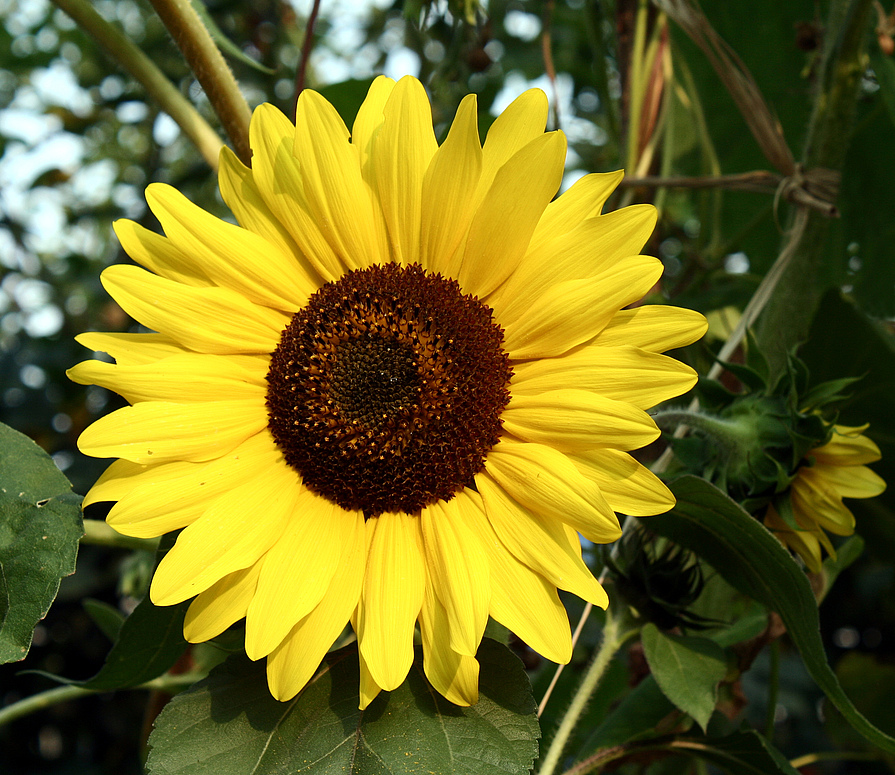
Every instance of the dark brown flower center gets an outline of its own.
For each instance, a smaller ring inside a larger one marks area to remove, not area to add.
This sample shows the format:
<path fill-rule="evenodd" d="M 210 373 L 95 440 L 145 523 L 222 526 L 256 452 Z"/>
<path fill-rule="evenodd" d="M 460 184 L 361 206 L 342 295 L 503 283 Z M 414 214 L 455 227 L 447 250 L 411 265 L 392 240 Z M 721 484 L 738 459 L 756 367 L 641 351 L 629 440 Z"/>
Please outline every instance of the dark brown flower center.
<path fill-rule="evenodd" d="M 319 289 L 285 329 L 269 366 L 267 400 L 270 430 L 288 462 L 311 490 L 347 509 L 362 509 L 367 519 L 387 511 L 412 513 L 439 500 L 447 501 L 482 469 L 486 454 L 498 440 L 501 430 L 500 416 L 509 399 L 510 364 L 502 347 L 503 331 L 492 319 L 492 310 L 472 296 L 463 294 L 456 281 L 424 272 L 420 266 L 389 264 L 349 273 Z"/>

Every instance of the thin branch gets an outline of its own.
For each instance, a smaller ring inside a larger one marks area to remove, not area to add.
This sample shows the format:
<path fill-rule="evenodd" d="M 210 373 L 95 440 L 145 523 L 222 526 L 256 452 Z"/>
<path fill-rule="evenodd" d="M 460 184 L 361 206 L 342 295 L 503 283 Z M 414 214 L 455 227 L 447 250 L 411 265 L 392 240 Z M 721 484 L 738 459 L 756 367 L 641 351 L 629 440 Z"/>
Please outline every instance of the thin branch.
<path fill-rule="evenodd" d="M 560 115 L 559 98 L 556 80 L 556 72 L 552 52 L 552 24 L 555 5 L 555 0 L 547 0 L 544 5 L 543 28 L 541 39 L 542 56 L 546 73 L 551 84 L 553 93 L 555 128 L 560 130 Z"/>
<path fill-rule="evenodd" d="M 182 52 L 190 68 L 198 80 L 230 139 L 239 158 L 247 165 L 252 161 L 248 135 L 251 111 L 219 49 L 199 16 L 188 0 L 150 0 L 157 14 Z"/>
<path fill-rule="evenodd" d="M 564 671 L 565 664 L 558 664 L 550 683 L 545 692 L 539 704 L 537 713 L 538 719 L 542 715 L 562 672 Z M 583 610 L 571 639 L 572 650 L 574 650 L 584 626 L 591 613 L 593 607 L 593 603 L 587 602 Z"/>
<path fill-rule="evenodd" d="M 320 0 L 314 0 L 310 14 L 307 22 L 301 54 L 300 64 L 296 76 L 295 95 L 292 118 L 294 123 L 296 115 L 298 99 L 306 84 L 306 72 L 311 52 L 313 48 L 314 36 L 314 30 L 320 6 Z"/>
<path fill-rule="evenodd" d="M 106 54 L 141 84 L 164 112 L 168 114 L 190 139 L 213 170 L 217 172 L 219 155 L 223 142 L 214 130 L 149 57 L 145 54 L 116 27 L 99 15 L 88 0 L 52 0 L 58 7 L 94 38 Z"/>
<path fill-rule="evenodd" d="M 626 177 L 620 182 L 619 187 L 630 188 L 644 187 L 651 188 L 719 188 L 773 194 L 777 191 L 784 178 L 779 174 L 763 170 L 759 170 L 743 173 L 712 176 L 682 177 L 666 177 L 656 176 L 634 177 Z"/>

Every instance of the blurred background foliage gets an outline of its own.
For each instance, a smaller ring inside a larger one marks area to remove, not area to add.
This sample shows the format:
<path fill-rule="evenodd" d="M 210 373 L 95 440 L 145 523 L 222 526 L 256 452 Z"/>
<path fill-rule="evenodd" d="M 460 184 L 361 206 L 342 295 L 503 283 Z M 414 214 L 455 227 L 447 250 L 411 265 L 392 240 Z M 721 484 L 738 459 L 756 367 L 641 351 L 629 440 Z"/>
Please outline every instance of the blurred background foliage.
<path fill-rule="evenodd" d="M 0 0 L 0 419 L 38 441 L 83 494 L 105 465 L 78 453 L 75 442 L 83 428 L 122 400 L 102 389 L 71 384 L 64 369 L 90 355 L 72 339 L 78 332 L 138 330 L 101 288 L 98 274 L 108 264 L 126 261 L 110 229 L 115 218 L 129 217 L 158 230 L 141 194 L 150 181 L 170 182 L 203 207 L 227 218 L 213 177 L 182 131 L 49 0 Z M 511 99 L 532 85 L 543 87 L 551 102 L 550 126 L 567 132 L 570 148 L 565 186 L 585 173 L 626 167 L 632 177 L 711 177 L 772 169 L 704 53 L 654 5 L 636 0 L 499 0 L 458 2 L 322 0 L 306 84 L 323 92 L 349 123 L 374 75 L 418 74 L 431 94 L 437 135 L 442 138 L 462 96 L 477 93 L 482 132 Z M 895 658 L 895 294 L 895 196 L 895 64 L 886 45 L 885 9 L 866 24 L 854 129 L 842 126 L 841 218 L 826 222 L 817 274 L 803 280 L 825 294 L 802 354 L 816 380 L 864 376 L 841 408 L 841 422 L 863 424 L 884 451 L 876 470 L 891 484 L 887 494 L 871 501 L 851 502 L 869 550 L 841 576 L 822 608 L 824 642 L 851 696 L 883 730 L 895 732 L 891 701 Z M 666 271 L 653 297 L 698 309 L 713 322 L 706 343 L 683 355 L 703 371 L 779 252 L 790 207 L 768 188 L 762 192 L 648 185 L 623 186 L 611 205 L 651 200 L 661 209 L 658 227 L 645 251 L 661 258 Z M 754 76 L 796 159 L 801 157 L 823 73 L 831 0 L 702 0 L 706 16 Z M 137 773 L 145 695 L 100 695 L 19 722 L 0 733 L 0 772 Z M 268 100 L 290 114 L 311 0 L 211 0 L 206 10 L 227 43 L 225 52 L 250 106 Z M 88 546 L 46 621 L 39 627 L 27 666 L 82 679 L 99 668 L 108 644 L 77 602 L 88 595 L 128 609 L 145 585 L 146 559 L 110 562 L 110 553 Z M 820 695 L 783 644 L 781 688 L 772 718 L 777 742 L 788 755 L 831 745 L 862 749 L 862 741 L 824 710 Z M 139 46 L 216 127 L 216 119 L 203 93 L 147 1 L 96 0 L 94 8 Z M 734 710 L 753 698 L 762 709 L 768 695 L 767 653 L 729 698 Z M 0 671 L 0 702 L 6 704 L 47 686 L 43 678 L 16 675 L 22 664 Z M 594 730 L 603 711 L 637 672 L 620 660 L 591 708 Z M 541 726 L 547 736 L 577 678 L 567 670 Z M 841 773 L 887 771 L 883 763 L 840 762 L 811 770 Z M 547 666 L 528 653 L 538 697 L 549 679 Z M 600 629 L 591 622 L 575 655 L 580 667 Z"/>

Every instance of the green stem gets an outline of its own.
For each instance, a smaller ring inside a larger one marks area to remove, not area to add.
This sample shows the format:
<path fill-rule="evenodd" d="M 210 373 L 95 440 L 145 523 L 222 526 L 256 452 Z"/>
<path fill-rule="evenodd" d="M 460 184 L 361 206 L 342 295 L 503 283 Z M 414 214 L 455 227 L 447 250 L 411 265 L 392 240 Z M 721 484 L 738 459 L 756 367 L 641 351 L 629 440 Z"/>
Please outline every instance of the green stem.
<path fill-rule="evenodd" d="M 806 170 L 821 168 L 841 171 L 853 130 L 861 78 L 864 71 L 863 59 L 873 0 L 833 0 L 826 29 L 829 43 L 823 65 L 821 85 L 815 101 L 803 156 L 803 165 Z M 758 343 L 768 358 L 773 374 L 780 374 L 785 367 L 788 352 L 806 338 L 821 298 L 832 281 L 824 266 L 828 251 L 830 222 L 828 218 L 812 211 L 808 216 L 803 237 L 778 283 L 777 291 L 767 305 L 758 333 Z"/>
<path fill-rule="evenodd" d="M 251 152 L 249 142 L 249 126 L 251 111 L 219 49 L 189 0 L 151 0 L 156 12 L 181 50 L 191 69 L 199 81 L 233 145 L 238 157 L 248 166 L 251 162 Z"/>
<path fill-rule="evenodd" d="M 158 546 L 158 539 L 145 539 L 122 535 L 116 531 L 105 522 L 93 519 L 88 519 L 83 522 L 85 532 L 79 542 L 86 544 L 125 549 L 137 549 L 155 552 Z"/>
<path fill-rule="evenodd" d="M 555 772 L 570 737 L 612 659 L 624 643 L 637 633 L 637 628 L 632 626 L 624 613 L 620 615 L 611 613 L 615 609 L 623 606 L 615 606 L 607 613 L 602 642 L 577 690 L 543 759 L 538 770 L 539 775 L 551 775 Z"/>
<path fill-rule="evenodd" d="M 689 428 L 700 431 L 718 440 L 727 448 L 736 447 L 745 438 L 750 438 L 754 437 L 754 431 L 748 426 L 744 428 L 742 422 L 738 420 L 728 420 L 689 410 L 669 410 L 655 413 L 652 418 L 661 429 L 668 431 L 674 430 L 681 425 L 685 425 Z"/>
<path fill-rule="evenodd" d="M 57 687 L 26 698 L 10 705 L 0 710 L 0 727 L 20 718 L 70 700 L 107 690 L 96 690 L 70 685 Z M 127 687 L 132 689 L 147 690 L 176 691 L 187 687 L 204 678 L 206 674 L 188 673 L 183 673 L 176 675 L 165 675 L 135 687 Z"/>
<path fill-rule="evenodd" d="M 219 152 L 223 143 L 214 130 L 153 62 L 116 27 L 107 21 L 95 11 L 89 0 L 52 0 L 58 7 L 69 16 L 84 30 L 94 37 L 106 54 L 140 82 L 159 107 L 173 119 L 196 146 L 200 153 L 213 170 L 217 171 Z"/>

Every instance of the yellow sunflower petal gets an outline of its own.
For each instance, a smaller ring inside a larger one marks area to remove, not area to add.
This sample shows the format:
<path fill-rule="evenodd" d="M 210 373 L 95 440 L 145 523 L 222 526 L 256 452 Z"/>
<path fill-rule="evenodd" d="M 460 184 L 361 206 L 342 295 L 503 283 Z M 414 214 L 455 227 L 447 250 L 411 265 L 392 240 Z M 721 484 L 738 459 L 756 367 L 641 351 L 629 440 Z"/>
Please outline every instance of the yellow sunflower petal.
<path fill-rule="evenodd" d="M 229 574 L 198 595 L 189 606 L 184 623 L 184 638 L 191 643 L 200 643 L 216 637 L 233 624 L 244 617 L 254 593 L 260 571 L 261 562 Z"/>
<path fill-rule="evenodd" d="M 113 222 L 113 228 L 125 252 L 135 261 L 147 269 L 163 277 L 192 286 L 209 286 L 213 283 L 199 265 L 193 264 L 192 259 L 166 237 L 153 232 L 130 220 L 120 219 Z"/>
<path fill-rule="evenodd" d="M 184 348 L 169 337 L 158 334 L 109 333 L 89 332 L 74 337 L 78 343 L 96 352 L 104 352 L 114 358 L 119 365 L 129 366 L 152 363 L 160 359 L 192 352 Z"/>
<path fill-rule="evenodd" d="M 426 574 L 418 516 L 400 513 L 385 513 L 366 522 L 368 538 L 368 552 L 366 572 L 357 617 L 358 625 L 357 632 L 360 650 L 376 684 L 388 692 L 400 685 L 406 676 L 413 659 L 413 635 L 415 623 L 420 611 L 426 580 Z"/>
<path fill-rule="evenodd" d="M 449 626 L 440 630 L 439 637 L 443 638 L 446 630 L 451 651 L 472 657 L 476 655 L 489 616 L 490 588 L 487 558 L 477 535 L 470 525 L 467 511 L 477 508 L 461 491 L 449 503 L 438 502 L 423 509 L 420 517 L 429 577 L 429 586 L 433 588 L 446 609 L 446 620 Z"/>
<path fill-rule="evenodd" d="M 268 433 L 260 433 L 250 438 L 225 455 L 209 463 L 173 462 L 150 466 L 121 461 L 112 465 L 88 495 L 91 502 L 102 500 L 118 500 L 106 517 L 108 524 L 124 535 L 145 538 L 155 537 L 187 526 L 204 514 L 215 499 L 226 495 L 233 486 L 253 480 L 255 465 L 267 465 L 272 455 L 280 456 Z"/>
<path fill-rule="evenodd" d="M 708 325 L 704 316 L 695 311 L 683 308 L 660 305 L 645 305 L 634 309 L 618 311 L 599 335 L 594 343 L 603 346 L 619 346 L 628 345 L 638 347 L 651 352 L 662 352 L 676 348 L 683 347 L 700 339 L 706 332 Z"/>
<path fill-rule="evenodd" d="M 489 560 L 491 583 L 491 615 L 507 627 L 534 649 L 552 661 L 563 663 L 569 662 L 572 650 L 570 629 L 565 609 L 558 597 L 556 587 L 513 556 L 499 539 L 483 511 L 478 511 L 473 518 Z M 474 499 L 479 497 L 476 492 L 468 495 Z"/>
<path fill-rule="evenodd" d="M 445 141 L 435 153 L 423 179 L 422 190 L 422 213 L 420 255 L 420 264 L 429 271 L 455 277 L 458 267 L 455 258 L 459 247 L 466 237 L 474 210 L 473 196 L 481 174 L 482 162 L 482 148 L 479 140 L 476 99 L 475 95 L 468 95 L 461 103 Z"/>
<path fill-rule="evenodd" d="M 309 208 L 298 161 L 293 154 L 295 127 L 283 114 L 271 105 L 263 104 L 254 111 L 250 127 L 250 143 L 253 151 L 252 176 L 264 201 L 295 242 L 306 259 L 326 282 L 335 280 L 343 274 L 345 268 Z"/>
<path fill-rule="evenodd" d="M 485 198 L 477 209 L 472 219 L 457 277 L 464 291 L 480 296 L 485 296 L 492 291 L 512 273 L 522 259 L 536 225 L 546 206 L 555 195 L 561 181 L 566 150 L 566 139 L 561 133 L 553 132 L 537 138 L 523 148 L 506 162 L 496 174 Z"/>
<path fill-rule="evenodd" d="M 289 232 L 264 200 L 251 169 L 242 164 L 236 156 L 228 147 L 224 146 L 221 151 L 219 181 L 221 196 L 241 226 L 259 235 L 268 242 L 277 246 L 282 254 L 288 256 L 296 262 L 300 273 L 306 281 L 311 280 L 311 287 L 315 287 L 319 282 L 319 276 L 314 268 L 306 260 Z M 286 120 L 289 130 L 289 140 L 291 140 L 291 123 Z"/>
<path fill-rule="evenodd" d="M 374 140 L 370 163 L 372 180 L 387 225 L 391 250 L 394 260 L 404 265 L 419 261 L 422 186 L 424 176 L 437 146 L 433 130 L 431 106 L 422 84 L 415 78 L 407 76 L 399 81 L 392 91 L 384 108 L 385 119 Z"/>
<path fill-rule="evenodd" d="M 634 516 L 648 516 L 666 512 L 675 505 L 675 498 L 665 484 L 648 469 L 626 453 L 615 449 L 599 449 L 574 454 L 568 456 L 583 475 L 598 484 L 602 493 L 614 511 Z"/>
<path fill-rule="evenodd" d="M 216 287 L 191 287 L 159 277 L 133 266 L 114 265 L 102 273 L 102 284 L 126 312 L 146 326 L 170 337 L 187 348 L 212 354 L 257 353 L 269 354 L 276 348 L 282 331 L 289 322 L 289 317 L 279 312 L 256 305 L 234 290 Z"/>
<path fill-rule="evenodd" d="M 854 532 L 855 522 L 853 514 L 844 504 L 841 499 L 824 481 L 801 474 L 793 482 L 790 489 L 793 510 L 799 523 L 807 527 L 818 525 L 837 535 L 850 535 Z"/>
<path fill-rule="evenodd" d="M 379 254 L 376 238 L 377 230 L 374 219 L 372 199 L 361 174 L 358 149 L 349 142 L 349 133 L 338 113 L 320 94 L 306 88 L 300 95 L 297 108 L 295 138 L 293 151 L 299 163 L 309 210 L 316 220 L 321 231 L 347 267 L 353 269 L 367 267 L 386 259 Z"/>
<path fill-rule="evenodd" d="M 566 191 L 548 205 L 533 234 L 529 250 L 531 252 L 539 250 L 545 242 L 551 242 L 572 230 L 585 220 L 600 214 L 607 199 L 624 177 L 624 172 L 619 170 L 613 172 L 588 174 L 579 179 Z M 633 250 L 638 253 L 643 243 Z"/>
<path fill-rule="evenodd" d="M 585 600 L 605 608 L 607 600 L 606 593 L 583 562 L 580 551 L 569 544 L 562 523 L 554 519 L 546 518 L 515 501 L 489 476 L 481 474 L 476 477 L 476 484 L 481 495 L 488 521 L 504 547 L 518 560 L 559 588 L 569 591 Z"/>
<path fill-rule="evenodd" d="M 661 434 L 652 419 L 643 411 L 623 401 L 613 399 L 585 390 L 571 388 L 547 391 L 533 395 L 514 395 L 501 416 L 505 429 L 517 437 L 527 441 L 549 445 L 564 452 L 578 452 L 599 447 L 612 447 L 625 450 L 637 449 L 653 441 Z"/>
<path fill-rule="evenodd" d="M 382 689 L 376 682 L 371 673 L 368 665 L 362 654 L 359 651 L 359 710 L 365 710 L 374 699 L 378 696 Z"/>
<path fill-rule="evenodd" d="M 373 139 L 384 121 L 384 112 L 386 104 L 396 84 L 394 80 L 383 75 L 375 78 L 356 116 L 352 129 L 352 144 L 358 149 L 360 166 L 363 170 L 367 170 L 367 163 L 370 157 L 371 147 Z"/>
<path fill-rule="evenodd" d="M 836 425 L 834 429 L 834 434 L 828 443 L 811 451 L 810 456 L 815 458 L 818 463 L 834 466 L 855 466 L 875 462 L 880 459 L 880 452 L 878 446 L 869 438 L 859 433 L 863 428 L 851 428 Z"/>
<path fill-rule="evenodd" d="M 622 307 L 643 297 L 661 276 L 664 267 L 657 259 L 645 256 L 635 256 L 620 262 L 614 270 L 604 272 L 589 278 L 565 281 L 546 288 L 522 317 L 515 320 L 500 319 L 505 328 L 505 348 L 513 359 L 545 358 L 560 355 L 598 335 Z"/>
<path fill-rule="evenodd" d="M 96 421 L 81 434 L 78 441 L 78 448 L 86 454 L 96 457 L 118 457 L 144 464 L 169 462 L 174 460 L 201 461 L 210 460 L 224 455 L 243 441 L 267 427 L 267 419 L 263 396 L 251 399 L 207 402 L 199 404 L 144 402 L 120 409 Z"/>
<path fill-rule="evenodd" d="M 599 543 L 608 543 L 617 539 L 621 533 L 616 515 L 606 502 L 597 485 L 582 475 L 568 457 L 553 448 L 538 444 L 512 442 L 505 437 L 488 454 L 485 464 L 485 473 L 492 478 L 516 501 L 534 512 L 569 524 L 589 540 Z"/>
<path fill-rule="evenodd" d="M 859 498 L 869 498 L 878 496 L 887 489 L 885 481 L 870 469 L 865 466 L 840 466 L 818 463 L 814 467 L 800 469 L 799 476 L 816 477 L 832 488 L 840 497 Z"/>
<path fill-rule="evenodd" d="M 655 226 L 657 210 L 651 205 L 635 205 L 601 216 L 589 219 L 568 233 L 543 240 L 540 247 L 530 247 L 523 260 L 502 288 L 490 300 L 501 320 L 511 320 L 522 315 L 541 295 L 546 278 L 552 284 L 616 271 L 620 262 L 639 253 Z"/>
<path fill-rule="evenodd" d="M 586 345 L 557 359 L 544 359 L 515 364 L 512 385 L 513 395 L 535 395 L 561 386 L 596 392 L 607 398 L 623 401 L 641 409 L 647 409 L 670 398 L 683 394 L 695 385 L 698 377 L 693 369 L 677 360 L 634 347 L 602 347 L 598 345 Z"/>
<path fill-rule="evenodd" d="M 316 289 L 315 278 L 307 273 L 303 267 L 275 244 L 248 230 L 221 220 L 194 204 L 176 189 L 164 184 L 151 184 L 146 191 L 147 202 L 170 240 L 217 285 L 236 291 L 254 303 L 295 313 Z"/>
<path fill-rule="evenodd" d="M 266 389 L 265 375 L 267 370 L 266 360 L 250 356 L 222 356 L 192 354 L 172 356 L 152 363 L 133 366 L 123 366 L 93 360 L 80 363 L 66 372 L 67 376 L 75 382 L 86 385 L 95 384 L 115 391 L 131 403 L 142 401 L 197 402 L 259 398 Z"/>
<path fill-rule="evenodd" d="M 424 656 L 423 664 L 425 674 L 435 689 L 451 702 L 464 707 L 475 704 L 478 700 L 478 688 L 479 666 L 474 656 L 457 653 L 444 638 L 444 633 L 451 628 L 449 612 L 435 594 L 430 585 L 427 585 L 420 615 L 420 630 Z"/>
<path fill-rule="evenodd" d="M 151 600 L 157 605 L 172 605 L 187 599 L 205 590 L 229 573 L 248 567 L 258 561 L 282 535 L 285 523 L 293 513 L 300 488 L 295 484 L 296 474 L 283 460 L 272 458 L 267 466 L 255 466 L 255 475 L 251 481 L 232 488 L 226 497 L 216 499 L 200 519 L 188 526 L 180 533 L 174 546 L 162 560 L 156 570 L 150 589 Z M 258 504 L 264 504 L 263 518 L 259 518 L 257 512 Z"/>
<path fill-rule="evenodd" d="M 281 701 L 289 700 L 301 691 L 317 670 L 324 656 L 344 629 L 359 599 L 364 571 L 366 550 L 362 516 L 355 512 L 356 523 L 349 539 L 343 545 L 338 567 L 321 601 L 311 612 L 295 625 L 281 643 L 272 651 L 267 660 L 267 674 L 272 695 Z"/>
<path fill-rule="evenodd" d="M 497 173 L 508 160 L 532 141 L 544 134 L 548 112 L 548 103 L 545 93 L 539 89 L 530 89 L 515 99 L 494 121 L 488 131 L 483 150 L 483 165 L 482 174 L 475 197 L 476 206 L 485 197 Z"/>
<path fill-rule="evenodd" d="M 351 545 L 356 530 L 361 529 L 358 522 L 362 517 L 359 512 L 349 512 L 304 489 L 298 497 L 295 513 L 289 517 L 285 530 L 264 558 L 256 592 L 248 609 L 245 645 L 248 656 L 254 660 L 267 655 L 282 641 L 296 623 L 306 616 L 320 603 L 332 581 L 342 555 L 342 547 Z"/>

